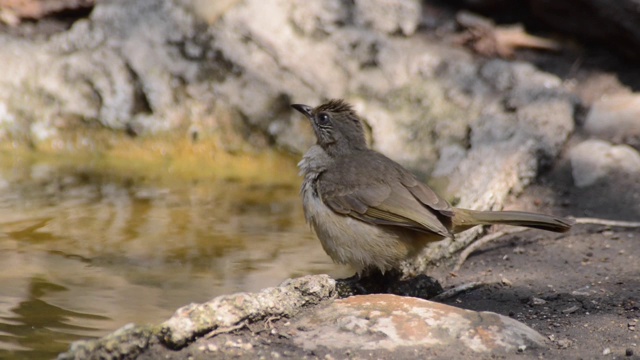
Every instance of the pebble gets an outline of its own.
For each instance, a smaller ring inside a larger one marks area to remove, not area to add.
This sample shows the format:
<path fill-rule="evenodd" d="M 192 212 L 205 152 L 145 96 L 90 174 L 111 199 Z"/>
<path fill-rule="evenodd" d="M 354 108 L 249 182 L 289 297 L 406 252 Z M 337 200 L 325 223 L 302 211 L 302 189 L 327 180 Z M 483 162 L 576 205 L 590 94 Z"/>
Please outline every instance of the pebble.
<path fill-rule="evenodd" d="M 547 301 L 543 299 L 534 297 L 532 297 L 530 303 L 530 304 L 535 305 L 542 305 L 547 303 Z"/>
<path fill-rule="evenodd" d="M 561 339 L 557 341 L 557 344 L 560 348 L 565 349 L 571 346 L 572 345 L 572 341 L 568 339 Z"/>
<path fill-rule="evenodd" d="M 578 305 L 574 305 L 574 306 L 568 308 L 561 311 L 562 313 L 566 314 L 570 314 L 576 311 L 580 308 Z"/>
<path fill-rule="evenodd" d="M 572 291 L 571 295 L 584 296 L 588 296 L 592 294 L 591 289 L 590 291 L 590 286 L 585 286 L 585 287 Z"/>
<path fill-rule="evenodd" d="M 610 348 L 605 348 L 602 353 L 603 355 L 607 355 L 611 353 L 611 352 Z"/>

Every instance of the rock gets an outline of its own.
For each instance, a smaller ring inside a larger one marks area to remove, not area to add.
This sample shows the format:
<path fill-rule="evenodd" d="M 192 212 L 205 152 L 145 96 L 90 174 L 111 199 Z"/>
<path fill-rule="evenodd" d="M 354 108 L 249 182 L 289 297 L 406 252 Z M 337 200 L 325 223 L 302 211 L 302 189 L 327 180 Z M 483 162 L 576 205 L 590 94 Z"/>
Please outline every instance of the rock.
<path fill-rule="evenodd" d="M 535 297 L 532 297 L 529 302 L 529 304 L 534 306 L 539 305 L 543 305 L 547 303 L 547 301 L 543 299 Z"/>
<path fill-rule="evenodd" d="M 415 0 L 409 0 L 400 2 L 392 0 L 355 0 L 355 8 L 356 22 L 383 32 L 391 34 L 400 31 L 405 35 L 413 35 L 420 22 L 422 11 L 421 1 Z"/>
<path fill-rule="evenodd" d="M 59 355 L 57 359 L 62 360 L 99 359 L 119 359 L 124 358 L 133 359 L 142 353 L 153 341 L 154 333 L 154 329 L 148 326 L 137 326 L 133 324 L 128 324 L 97 341 L 79 341 L 72 344 L 68 352 Z"/>
<path fill-rule="evenodd" d="M 258 293 L 242 293 L 220 296 L 204 304 L 191 304 L 177 310 L 174 316 L 157 327 L 128 325 L 100 339 L 74 342 L 68 351 L 59 355 L 57 359 L 72 359 L 135 358 L 146 351 L 148 346 L 154 345 L 177 349 L 182 348 L 196 337 L 216 329 L 231 327 L 271 317 L 292 317 L 304 307 L 313 305 L 332 298 L 335 294 L 335 281 L 326 275 L 316 275 L 287 280 L 278 287 L 267 288 Z"/>
<path fill-rule="evenodd" d="M 603 140 L 591 139 L 583 142 L 577 145 L 570 150 L 569 155 L 574 183 L 577 187 L 586 187 L 594 184 L 600 180 L 605 178 L 615 172 L 632 176 L 637 176 L 640 172 L 640 154 L 628 145 L 613 145 Z"/>
<path fill-rule="evenodd" d="M 323 274 L 323 276 L 307 276 L 287 281 L 278 287 L 265 289 L 258 293 L 242 293 L 217 297 L 206 304 L 192 304 L 178 309 L 172 318 L 162 324 L 162 341 L 172 348 L 183 346 L 196 335 L 218 328 L 222 328 L 236 325 L 247 319 L 266 318 L 273 316 L 292 316 L 304 306 L 313 305 L 334 295 L 336 281 Z"/>
<path fill-rule="evenodd" d="M 91 124 L 139 135 L 166 133 L 198 128 L 202 136 L 219 136 L 224 148 L 237 149 L 237 137 L 252 145 L 272 142 L 285 149 L 301 152 L 312 142 L 311 132 L 287 106 L 292 102 L 315 104 L 326 98 L 346 97 L 357 104 L 372 125 L 375 147 L 423 173 L 431 173 L 441 147 L 456 144 L 464 148 L 470 122 L 488 107 L 500 112 L 500 97 L 491 88 L 492 79 L 479 77 L 477 63 L 466 52 L 414 35 L 422 17 L 421 1 L 381 0 L 349 3 L 334 0 L 282 2 L 274 0 L 222 1 L 210 6 L 201 0 L 187 0 L 165 3 L 159 0 L 141 0 L 134 2 L 98 2 L 88 19 L 76 21 L 69 30 L 42 42 L 0 35 L 0 61 L 4 70 L 0 75 L 0 139 L 20 140 L 35 146 L 50 142 L 63 143 L 62 148 L 80 147 L 84 142 L 65 144 L 64 133 Z M 503 62 L 500 68 L 511 75 L 511 63 Z M 530 78 L 541 72 L 529 71 Z M 226 136 L 231 131 L 241 136 Z M 394 36 L 398 31 L 407 36 Z"/>
<path fill-rule="evenodd" d="M 573 112 L 574 101 L 563 88 L 560 79 L 553 75 L 539 72 L 529 64 L 496 60 L 483 65 L 481 73 L 487 87 L 496 91 L 478 88 L 478 92 L 485 91 L 489 94 L 499 94 L 500 102 L 495 102 L 488 96 L 481 112 L 470 124 L 470 134 L 465 155 L 452 172 L 448 174 L 448 188 L 446 194 L 455 194 L 456 206 L 473 209 L 495 209 L 504 203 L 508 194 L 518 193 L 535 178 L 540 165 L 548 163 L 557 157 L 574 128 Z M 430 270 L 440 268 L 437 264 L 459 249 L 461 244 L 467 244 L 482 228 L 474 228 L 456 236 L 455 241 L 447 239 L 429 246 L 415 262 L 407 265 L 405 271 L 411 273 L 422 273 L 426 268 Z M 444 165 L 438 164 L 438 170 L 443 169 Z"/>
<path fill-rule="evenodd" d="M 379 350 L 384 350 L 390 353 L 400 350 L 421 353 L 430 350 L 437 351 L 441 359 L 443 352 L 449 350 L 456 354 L 464 352 L 495 355 L 516 352 L 519 348 L 539 348 L 544 346 L 545 340 L 541 334 L 515 320 L 495 313 L 471 311 L 421 299 L 380 294 L 376 295 L 355 296 L 334 301 L 324 308 L 314 310 L 297 319 L 291 325 L 301 330 L 294 332 L 293 342 L 304 349 L 312 351 L 322 347 L 334 350 L 349 349 L 353 352 Z"/>
<path fill-rule="evenodd" d="M 623 143 L 634 147 L 640 150 L 640 93 L 634 93 L 632 94 L 621 94 L 604 97 L 594 103 L 587 116 L 585 122 L 584 127 L 587 133 L 614 143 Z"/>
<path fill-rule="evenodd" d="M 557 346 L 561 349 L 565 349 L 570 347 L 573 345 L 573 341 L 569 339 L 561 339 L 556 342 Z"/>
<path fill-rule="evenodd" d="M 447 146 L 443 147 L 440 151 L 440 156 L 438 161 L 431 175 L 434 177 L 442 177 L 447 176 L 453 173 L 459 164 L 464 158 L 466 154 L 466 150 L 460 145 L 454 144 Z"/>
<path fill-rule="evenodd" d="M 59 355 L 58 359 L 101 359 L 106 358 L 139 359 L 176 358 L 206 359 L 217 353 L 244 359 L 258 358 L 266 354 L 298 358 L 313 351 L 330 358 L 340 358 L 346 352 L 356 356 L 388 357 L 400 354 L 400 358 L 412 358 L 417 354 L 437 354 L 439 358 L 451 358 L 463 354 L 497 357 L 544 348 L 545 340 L 539 333 L 513 319 L 490 312 L 476 312 L 416 298 L 382 294 L 353 296 L 335 301 L 335 281 L 323 274 L 289 280 L 278 287 L 266 289 L 258 293 L 243 293 L 221 296 L 203 304 L 193 304 L 179 309 L 173 317 L 159 326 L 140 326 L 128 325 L 100 339 L 74 342 L 67 352 Z"/>

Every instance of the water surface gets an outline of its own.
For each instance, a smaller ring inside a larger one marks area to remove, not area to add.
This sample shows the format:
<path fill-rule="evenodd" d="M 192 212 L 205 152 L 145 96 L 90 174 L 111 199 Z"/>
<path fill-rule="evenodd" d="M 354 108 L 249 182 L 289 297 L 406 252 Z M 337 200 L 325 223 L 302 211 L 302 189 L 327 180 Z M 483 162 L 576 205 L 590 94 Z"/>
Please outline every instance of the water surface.
<path fill-rule="evenodd" d="M 0 358 L 52 358 L 76 340 L 102 336 L 128 323 L 158 323 L 170 317 L 176 308 L 192 302 L 203 302 L 221 294 L 242 291 L 254 291 L 277 284 L 289 277 L 318 273 L 346 275 L 349 271 L 334 266 L 304 222 L 298 192 L 299 180 L 295 175 L 295 161 L 269 158 L 259 160 L 261 176 L 186 176 L 182 173 L 171 176 L 171 162 L 150 171 L 114 170 L 100 161 L 28 158 L 20 160 L 11 154 L 2 154 L 0 158 Z"/>

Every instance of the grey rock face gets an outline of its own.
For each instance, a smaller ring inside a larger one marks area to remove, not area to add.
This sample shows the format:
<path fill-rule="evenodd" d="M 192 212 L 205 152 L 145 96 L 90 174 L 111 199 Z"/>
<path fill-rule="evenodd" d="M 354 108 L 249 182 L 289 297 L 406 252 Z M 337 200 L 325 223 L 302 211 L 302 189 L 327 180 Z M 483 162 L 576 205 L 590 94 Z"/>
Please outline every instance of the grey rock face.
<path fill-rule="evenodd" d="M 278 146 L 300 152 L 311 142 L 310 132 L 287 107 L 292 101 L 315 104 L 327 98 L 345 97 L 356 104 L 372 125 L 374 147 L 424 172 L 431 172 L 441 147 L 456 143 L 464 147 L 470 123 L 482 112 L 500 113 L 500 92 L 523 79 L 511 77 L 508 63 L 498 66 L 507 71 L 494 81 L 491 70 L 480 69 L 466 52 L 437 44 L 415 33 L 422 15 L 421 2 L 384 0 L 351 3 L 332 0 L 314 2 L 294 1 L 226 1 L 220 2 L 143 0 L 134 2 L 98 2 L 89 19 L 77 21 L 70 30 L 56 35 L 47 41 L 30 41 L 2 35 L 0 57 L 4 70 L 0 75 L 0 135 L 4 138 L 26 138 L 35 143 L 63 139 L 60 129 L 93 122 L 108 128 L 146 134 L 197 128 L 205 133 L 224 134 L 227 129 L 241 133 L 246 140 L 252 133 L 270 139 Z M 222 143 L 234 140 L 223 137 Z"/>

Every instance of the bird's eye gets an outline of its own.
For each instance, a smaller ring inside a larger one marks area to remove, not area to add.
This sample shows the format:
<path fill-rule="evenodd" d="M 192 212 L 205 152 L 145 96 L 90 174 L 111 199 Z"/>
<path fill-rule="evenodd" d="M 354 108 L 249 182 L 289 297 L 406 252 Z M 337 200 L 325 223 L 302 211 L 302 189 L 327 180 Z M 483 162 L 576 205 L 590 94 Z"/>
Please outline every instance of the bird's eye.
<path fill-rule="evenodd" d="M 329 124 L 330 120 L 330 116 L 326 113 L 320 113 L 317 118 L 318 120 L 318 124 L 321 125 L 325 125 Z"/>

